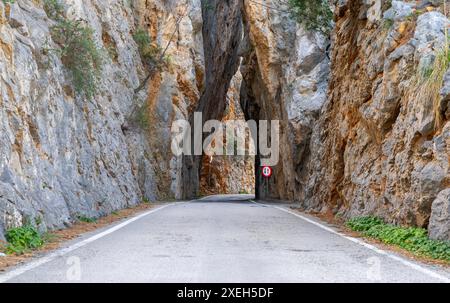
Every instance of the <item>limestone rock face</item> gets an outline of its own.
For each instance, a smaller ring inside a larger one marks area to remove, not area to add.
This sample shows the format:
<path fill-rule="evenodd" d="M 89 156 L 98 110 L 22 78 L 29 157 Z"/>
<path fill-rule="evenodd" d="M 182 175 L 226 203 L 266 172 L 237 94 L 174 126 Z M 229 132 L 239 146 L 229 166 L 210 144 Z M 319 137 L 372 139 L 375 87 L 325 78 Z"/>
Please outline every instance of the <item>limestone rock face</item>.
<path fill-rule="evenodd" d="M 247 118 L 282 121 L 280 144 L 283 148 L 279 164 L 274 169 L 274 176 L 267 187 L 260 179 L 255 181 L 263 197 L 298 201 L 308 210 L 338 213 L 346 217 L 375 214 L 393 223 L 428 227 L 432 207 L 436 210 L 430 232 L 434 238 L 448 239 L 446 232 L 445 191 L 449 186 L 449 123 L 448 75 L 438 63 L 445 43 L 444 29 L 449 27 L 449 21 L 442 12 L 442 3 L 407 1 L 367 1 L 348 0 L 335 2 L 335 28 L 331 36 L 331 67 L 328 55 L 328 41 L 321 35 L 305 31 L 282 13 L 285 9 L 279 1 L 268 1 L 266 7 L 249 1 L 244 6 L 245 37 L 240 49 L 244 59 L 241 69 L 244 79 L 241 96 L 241 101 Z"/>
<path fill-rule="evenodd" d="M 329 64 L 328 51 L 329 41 L 320 34 L 306 31 L 291 18 L 282 1 L 265 1 L 265 5 L 250 1 L 245 1 L 244 13 L 245 29 L 246 35 L 241 47 L 241 54 L 244 58 L 241 68 L 244 79 L 241 96 L 241 100 L 247 119 L 264 120 L 280 120 L 280 160 L 278 165 L 274 167 L 274 176 L 266 186 L 262 179 L 257 180 L 257 188 L 262 198 L 266 197 L 293 200 L 299 196 L 299 174 L 308 155 L 305 152 L 309 144 L 313 126 L 326 99 Z M 258 171 L 257 176 L 262 175 Z"/>
<path fill-rule="evenodd" d="M 141 28 L 148 29 L 151 40 L 156 42 L 163 49 L 167 49 L 166 55 L 169 59 L 169 65 L 150 79 L 148 89 L 140 93 L 143 102 L 138 111 L 143 111 L 148 120 L 142 132 L 148 143 L 148 147 L 143 154 L 137 155 L 136 160 L 140 164 L 139 168 L 142 172 L 140 182 L 148 199 L 166 199 L 181 198 L 183 189 L 182 168 L 182 161 L 171 153 L 171 131 L 172 123 L 176 120 L 189 120 L 190 116 L 197 106 L 205 85 L 205 63 L 203 45 L 203 24 L 201 0 L 193 1 L 139 1 L 135 9 L 136 22 Z M 176 20 L 181 20 L 178 26 Z"/>
<path fill-rule="evenodd" d="M 42 230 L 60 228 L 70 225 L 78 216 L 96 217 L 140 202 L 144 196 L 151 200 L 177 195 L 180 166 L 166 150 L 170 143 L 170 128 L 172 120 L 186 118 L 197 102 L 204 80 L 204 67 L 201 28 L 202 21 L 200 0 L 192 1 L 186 6 L 173 1 L 99 1 L 79 0 L 61 1 L 69 18 L 85 20 L 93 29 L 98 45 L 108 50 L 97 94 L 90 100 L 75 95 L 68 72 L 56 54 L 45 55 L 45 49 L 58 47 L 51 38 L 50 29 L 54 22 L 47 15 L 39 1 L 19 0 L 11 4 L 0 2 L 0 236 L 8 229 L 28 222 L 39 225 Z M 165 47 L 171 38 L 176 24 L 175 17 L 184 10 L 186 15 L 173 37 L 167 53 L 172 59 L 172 64 L 150 80 L 149 87 L 136 95 L 134 91 L 148 73 L 143 65 L 132 33 L 140 27 L 148 30 L 152 39 L 161 47 Z M 152 114 L 148 127 L 136 127 L 131 124 L 136 108 L 146 107 Z"/>
<path fill-rule="evenodd" d="M 189 1 L 161 0 L 61 0 L 67 18 L 84 20 L 93 30 L 96 43 L 105 50 L 105 62 L 95 97 L 88 99 L 76 94 L 68 71 L 54 50 L 60 48 L 51 36 L 51 27 L 56 24 L 44 11 L 42 1 L 17 0 L 12 3 L 0 2 L 0 240 L 7 229 L 27 223 L 36 224 L 43 230 L 67 227 L 79 217 L 97 217 L 140 202 L 144 197 L 150 200 L 194 197 L 201 186 L 207 192 L 250 192 L 254 181 L 258 196 L 299 202 L 307 210 L 328 212 L 345 216 L 377 215 L 392 223 L 428 227 L 432 238 L 449 240 L 450 70 L 442 61 L 449 20 L 443 13 L 442 1 L 420 1 L 346 0 L 334 1 L 335 25 L 331 38 L 306 30 L 292 19 L 287 10 L 286 1 L 195 0 Z M 262 181 L 259 158 L 244 158 L 228 160 L 202 157 L 174 157 L 171 152 L 171 123 L 178 119 L 191 120 L 195 110 L 203 112 L 203 119 L 280 120 L 280 159 L 269 182 Z M 150 73 L 133 38 L 138 29 L 147 31 L 153 44 L 165 52 L 166 64 L 155 73 Z M 142 90 L 137 90 L 149 74 L 149 80 Z"/>
<path fill-rule="evenodd" d="M 439 7 L 431 7 L 416 14 L 407 14 L 416 10 L 416 1 L 392 1 L 392 8 L 383 12 L 383 6 L 374 1 L 364 6 L 361 1 L 340 1 L 336 11 L 336 27 L 333 34 L 331 76 L 329 86 L 329 96 L 321 111 L 319 121 L 314 127 L 307 161 L 302 176 L 300 201 L 306 208 L 342 214 L 347 217 L 374 214 L 394 223 L 427 227 L 433 207 L 433 217 L 430 229 L 434 238 L 448 239 L 448 220 L 445 209 L 446 191 L 450 185 L 449 165 L 450 147 L 449 134 L 447 76 L 443 82 L 427 81 L 427 77 L 433 77 L 432 71 L 446 72 L 434 63 L 445 42 L 444 28 L 449 26 L 449 21 L 441 12 Z"/>
<path fill-rule="evenodd" d="M 450 188 L 445 190 L 441 191 L 432 205 L 432 210 L 430 222 L 429 227 L 429 234 L 431 238 L 439 240 L 446 240 L 450 239 Z"/>
<path fill-rule="evenodd" d="M 251 136 L 247 123 L 245 123 L 245 117 L 240 105 L 240 92 L 242 81 L 242 75 L 238 71 L 231 81 L 229 90 L 227 96 L 227 107 L 224 118 L 222 119 L 223 127 L 223 138 L 216 138 L 222 141 L 224 145 L 223 149 L 226 150 L 229 143 L 235 151 L 227 155 L 219 156 L 203 156 L 200 178 L 200 191 L 202 195 L 213 194 L 247 194 L 254 193 L 255 187 L 255 159 L 254 155 L 250 155 L 250 151 L 254 143 Z M 237 140 L 245 137 L 245 145 L 240 147 Z M 234 134 L 236 141 L 230 142 L 227 141 L 227 136 L 233 137 L 230 133 Z M 241 138 L 236 137 L 241 136 Z"/>
<path fill-rule="evenodd" d="M 195 111 L 202 113 L 203 122 L 210 120 L 216 120 L 220 121 L 224 118 L 227 105 L 227 96 L 229 92 L 231 81 L 238 70 L 240 61 L 238 53 L 242 35 L 242 1 L 238 0 L 223 1 L 219 0 L 212 0 L 210 1 L 202 1 L 203 5 L 202 13 L 203 19 L 203 45 L 205 61 L 205 86 Z M 188 199 L 194 198 L 199 194 L 202 157 L 201 155 L 186 155 L 181 159 L 182 165 L 182 186 L 183 186 L 181 198 Z M 193 115 L 191 115 L 191 125 L 194 125 Z M 195 131 L 194 126 L 191 131 Z"/>

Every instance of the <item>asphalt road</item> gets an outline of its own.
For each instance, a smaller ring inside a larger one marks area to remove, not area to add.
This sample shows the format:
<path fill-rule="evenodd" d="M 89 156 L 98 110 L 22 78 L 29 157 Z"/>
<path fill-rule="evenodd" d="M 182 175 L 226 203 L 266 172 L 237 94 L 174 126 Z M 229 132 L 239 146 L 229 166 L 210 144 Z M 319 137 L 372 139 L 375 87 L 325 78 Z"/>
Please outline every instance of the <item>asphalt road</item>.
<path fill-rule="evenodd" d="M 273 204 L 267 205 L 256 204 L 246 200 L 250 196 L 215 196 L 206 199 L 184 203 L 169 204 L 145 214 L 84 236 L 80 239 L 69 243 L 62 249 L 34 260 L 0 275 L 0 282 L 450 282 L 450 270 L 439 267 L 421 264 L 375 248 L 353 238 L 347 238 L 325 224 L 313 218 L 291 212 L 288 207 Z"/>

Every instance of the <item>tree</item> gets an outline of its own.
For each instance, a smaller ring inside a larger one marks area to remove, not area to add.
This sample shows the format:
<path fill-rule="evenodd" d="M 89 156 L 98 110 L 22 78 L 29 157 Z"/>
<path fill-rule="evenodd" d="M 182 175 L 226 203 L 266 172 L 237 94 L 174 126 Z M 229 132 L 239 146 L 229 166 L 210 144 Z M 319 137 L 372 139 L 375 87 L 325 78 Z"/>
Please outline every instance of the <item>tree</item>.
<path fill-rule="evenodd" d="M 332 22 L 333 14 L 330 7 L 328 0 L 286 0 L 289 7 L 292 15 L 300 24 L 304 25 L 307 30 L 314 30 L 319 31 L 325 34 L 329 34 L 332 27 Z"/>

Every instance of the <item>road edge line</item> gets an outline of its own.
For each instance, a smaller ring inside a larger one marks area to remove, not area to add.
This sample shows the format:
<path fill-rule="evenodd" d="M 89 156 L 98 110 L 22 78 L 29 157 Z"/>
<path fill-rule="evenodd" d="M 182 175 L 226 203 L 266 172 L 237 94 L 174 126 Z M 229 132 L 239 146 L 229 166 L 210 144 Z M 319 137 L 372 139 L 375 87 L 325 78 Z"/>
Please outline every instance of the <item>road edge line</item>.
<path fill-rule="evenodd" d="M 138 220 L 149 215 L 169 207 L 186 203 L 189 202 L 180 202 L 161 206 L 138 215 L 123 222 L 113 226 L 101 232 L 81 241 L 71 245 L 65 248 L 61 248 L 54 251 L 47 255 L 40 257 L 33 261 L 24 264 L 4 273 L 0 273 L 0 283 L 4 283 L 14 278 L 40 266 L 50 262 L 59 257 L 61 257 L 73 251 L 113 233 Z"/>
<path fill-rule="evenodd" d="M 333 229 L 311 219 L 282 207 L 264 204 L 251 200 L 249 201 L 255 204 L 262 205 L 268 207 L 274 208 L 284 212 L 295 216 L 301 219 L 322 229 L 346 239 L 350 241 L 360 245 L 377 253 L 388 257 L 391 259 L 401 263 L 404 265 L 431 277 L 438 279 L 446 283 L 450 283 L 450 278 L 449 278 L 412 262 L 396 255 L 392 254 L 387 251 L 378 248 L 374 246 L 356 238 L 348 236 Z"/>

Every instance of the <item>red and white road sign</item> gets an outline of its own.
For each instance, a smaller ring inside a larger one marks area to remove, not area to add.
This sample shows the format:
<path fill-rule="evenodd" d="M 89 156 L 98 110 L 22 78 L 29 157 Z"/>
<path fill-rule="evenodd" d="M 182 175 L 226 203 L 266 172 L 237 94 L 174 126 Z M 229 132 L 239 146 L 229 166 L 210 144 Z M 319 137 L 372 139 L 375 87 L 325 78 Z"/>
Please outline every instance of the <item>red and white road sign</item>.
<path fill-rule="evenodd" d="M 272 168 L 268 166 L 264 166 L 262 169 L 262 173 L 263 177 L 268 178 L 270 178 L 271 177 L 273 172 Z"/>

